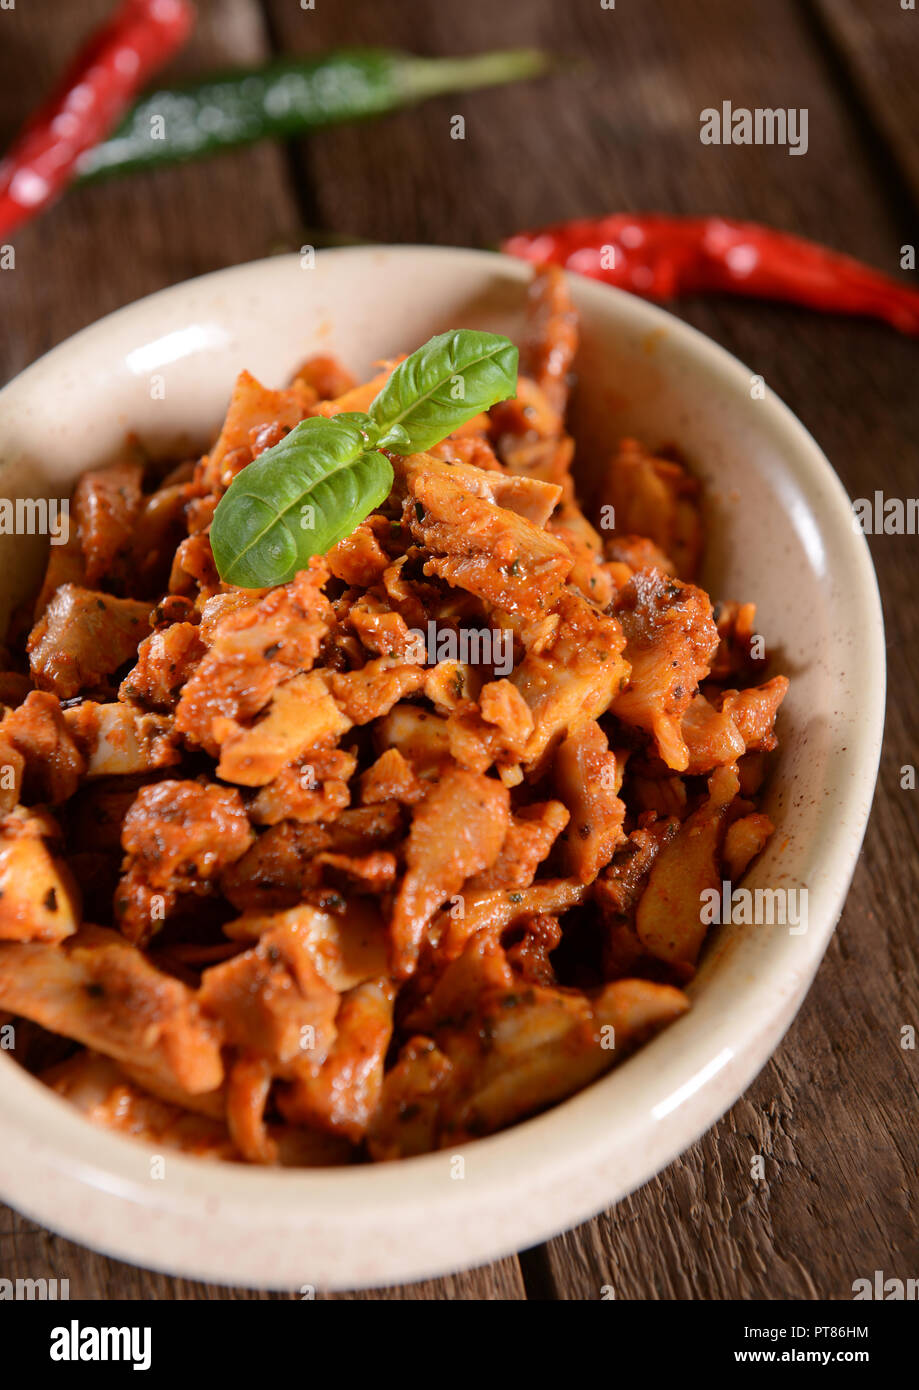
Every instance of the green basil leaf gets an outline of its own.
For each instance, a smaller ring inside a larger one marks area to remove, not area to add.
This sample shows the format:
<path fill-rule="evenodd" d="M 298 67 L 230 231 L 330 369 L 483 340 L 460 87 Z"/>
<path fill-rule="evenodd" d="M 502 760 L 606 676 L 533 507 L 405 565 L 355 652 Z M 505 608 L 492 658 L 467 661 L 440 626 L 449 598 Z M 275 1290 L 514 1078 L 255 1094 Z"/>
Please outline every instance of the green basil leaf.
<path fill-rule="evenodd" d="M 495 403 L 516 395 L 518 350 L 506 337 L 470 330 L 451 330 L 432 339 L 397 366 L 369 408 L 371 417 L 379 426 L 381 447 L 398 427 L 402 436 L 394 451 L 402 453 L 425 452 L 465 422 Z"/>
<path fill-rule="evenodd" d="M 394 424 L 389 427 L 386 432 L 377 442 L 379 447 L 388 449 L 392 452 L 405 455 L 411 452 L 411 440 L 407 431 L 400 424 Z"/>
<path fill-rule="evenodd" d="M 322 554 L 350 533 L 388 494 L 393 484 L 393 468 L 385 456 L 373 449 L 379 429 L 365 415 L 344 413 L 334 418 L 314 417 L 301 422 L 276 445 L 262 453 L 236 477 L 217 506 L 210 529 L 210 541 L 218 572 L 224 581 L 245 588 L 261 588 L 288 582 L 315 554 Z"/>
<path fill-rule="evenodd" d="M 285 583 L 316 554 L 322 554 L 346 536 L 390 493 L 394 471 L 380 449 L 405 454 L 425 451 L 475 415 L 516 393 L 518 351 L 504 336 L 457 329 L 434 338 L 398 366 L 372 404 L 369 414 L 345 413 L 332 418 L 314 417 L 300 423 L 274 447 L 265 451 L 237 476 L 216 508 L 209 536 L 220 579 L 243 588 L 260 588 Z"/>

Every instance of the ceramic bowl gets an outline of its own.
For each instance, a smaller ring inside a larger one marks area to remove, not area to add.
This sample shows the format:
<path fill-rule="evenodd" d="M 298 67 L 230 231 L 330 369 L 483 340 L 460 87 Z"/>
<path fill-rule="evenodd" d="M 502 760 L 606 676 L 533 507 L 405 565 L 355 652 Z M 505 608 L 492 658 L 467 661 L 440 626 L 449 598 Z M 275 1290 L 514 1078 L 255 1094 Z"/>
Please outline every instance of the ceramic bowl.
<path fill-rule="evenodd" d="M 808 888 L 808 931 L 796 935 L 781 925 L 718 928 L 691 989 L 694 1009 L 617 1070 L 549 1112 L 463 1148 L 462 1177 L 450 1150 L 391 1164 L 327 1170 L 281 1171 L 167 1156 L 164 1178 L 151 1178 L 151 1149 L 93 1126 L 0 1051 L 0 1195 L 32 1218 L 85 1244 L 144 1266 L 228 1284 L 293 1289 L 392 1284 L 467 1267 L 534 1244 L 589 1217 L 653 1176 L 719 1118 L 765 1064 L 801 1004 L 840 914 L 861 845 L 875 784 L 884 707 L 884 638 L 875 575 L 844 490 L 813 438 L 768 388 L 760 399 L 749 370 L 701 334 L 654 306 L 576 276 L 570 281 L 583 332 L 573 419 L 582 487 L 588 492 L 598 465 L 624 433 L 655 445 L 677 442 L 706 484 L 709 537 L 706 585 L 715 596 L 756 601 L 757 625 L 793 683 L 780 715 L 781 744 L 765 806 L 778 829 L 745 886 Z M 377 359 L 410 349 L 447 326 L 474 326 L 518 334 L 529 268 L 499 255 L 454 249 L 402 247 L 321 251 L 312 267 L 291 255 L 240 266 L 171 288 L 110 315 L 50 352 L 0 393 L 0 496 L 66 496 L 80 471 L 107 458 L 131 430 L 151 449 L 204 446 L 222 419 L 236 371 L 244 367 L 276 386 L 311 352 L 333 352 L 360 376 Z M 43 562 L 43 538 L 7 535 L 0 538 L 0 593 L 7 609 L 34 586 Z"/>

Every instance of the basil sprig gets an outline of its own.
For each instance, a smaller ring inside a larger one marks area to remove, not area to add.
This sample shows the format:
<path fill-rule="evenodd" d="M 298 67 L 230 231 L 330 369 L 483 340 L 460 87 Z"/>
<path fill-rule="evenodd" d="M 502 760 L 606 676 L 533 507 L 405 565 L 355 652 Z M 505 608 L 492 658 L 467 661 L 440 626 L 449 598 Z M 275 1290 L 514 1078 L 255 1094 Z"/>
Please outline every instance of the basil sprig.
<path fill-rule="evenodd" d="M 491 334 L 457 329 L 432 338 L 395 368 L 369 409 L 382 431 L 381 445 L 388 448 L 386 434 L 398 426 L 408 434 L 410 452 L 423 452 L 484 409 L 516 393 L 518 350 L 508 339 Z M 393 451 L 404 452 L 396 444 Z"/>
<path fill-rule="evenodd" d="M 516 394 L 518 349 L 503 336 L 457 329 L 435 337 L 397 366 L 365 413 L 343 413 L 333 417 L 312 417 L 300 423 L 273 447 L 265 451 L 236 477 L 216 508 L 210 530 L 211 546 L 220 579 L 243 588 L 269 587 L 289 581 L 315 554 L 322 554 L 346 536 L 387 497 L 393 482 L 392 466 L 380 449 L 403 455 L 425 451 L 486 408 Z"/>

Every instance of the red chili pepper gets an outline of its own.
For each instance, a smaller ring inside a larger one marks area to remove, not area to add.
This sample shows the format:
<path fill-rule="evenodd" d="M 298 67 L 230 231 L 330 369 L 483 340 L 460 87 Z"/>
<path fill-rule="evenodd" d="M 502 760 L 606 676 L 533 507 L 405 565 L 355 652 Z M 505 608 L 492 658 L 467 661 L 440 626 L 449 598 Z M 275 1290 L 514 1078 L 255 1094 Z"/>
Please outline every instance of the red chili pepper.
<path fill-rule="evenodd" d="M 70 182 L 78 156 L 108 135 L 139 88 L 186 41 L 195 13 L 187 0 L 126 0 L 83 47 L 48 100 L 29 120 L 0 164 L 0 236 L 7 235 L 46 205 Z"/>
<path fill-rule="evenodd" d="M 919 333 L 919 293 L 854 259 L 810 241 L 756 224 L 726 219 L 619 213 L 602 219 L 574 221 L 511 237 L 502 243 L 503 251 L 537 264 L 554 263 L 650 299 L 662 300 L 702 292 L 726 292 L 792 302 L 828 312 L 878 317 L 905 334 Z"/>

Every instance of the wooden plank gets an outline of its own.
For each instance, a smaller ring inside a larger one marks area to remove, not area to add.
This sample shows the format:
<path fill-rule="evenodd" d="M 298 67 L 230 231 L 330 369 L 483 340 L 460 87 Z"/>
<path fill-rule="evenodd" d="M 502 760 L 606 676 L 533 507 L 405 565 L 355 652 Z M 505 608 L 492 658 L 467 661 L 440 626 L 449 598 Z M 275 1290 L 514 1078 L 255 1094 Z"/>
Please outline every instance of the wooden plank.
<path fill-rule="evenodd" d="M 916 1148 L 907 1118 L 916 1108 L 915 1053 L 897 1054 L 900 1018 L 915 1017 L 915 992 L 878 991 L 859 977 L 861 966 L 871 972 L 880 947 L 871 930 L 856 931 L 851 920 L 858 910 L 858 890 L 802 1013 L 773 1061 L 725 1119 L 660 1176 L 606 1215 L 547 1246 L 549 1273 L 566 1298 L 597 1299 L 606 1285 L 617 1299 L 852 1299 L 854 1280 L 884 1268 L 890 1274 L 916 1267 L 919 1256 L 915 1201 Z M 766 1179 L 754 1182 L 749 1171 L 755 1154 L 764 1156 Z"/>
<path fill-rule="evenodd" d="M 804 0 L 810 4 L 849 81 L 895 163 L 915 203 L 919 204 L 919 146 L 915 137 L 919 122 L 919 87 L 915 78 L 919 58 L 919 11 L 914 0 L 908 0 L 909 9 L 899 0 L 879 5 L 876 0 Z"/>
<path fill-rule="evenodd" d="M 287 1296 L 226 1287 L 173 1278 L 111 1259 L 44 1230 L 26 1218 L 6 1208 L 0 1207 L 0 1277 L 69 1280 L 69 1298 L 95 1300 L 174 1300 L 257 1299 Z"/>
<path fill-rule="evenodd" d="M 550 0 L 529 0 L 525 27 L 516 10 L 483 0 L 463 0 L 462 21 L 438 0 L 356 0 L 347 7 L 320 6 L 306 13 L 284 0 L 264 0 L 274 31 L 288 51 L 308 53 L 355 40 L 427 53 L 455 54 L 528 44 L 574 60 L 574 70 L 537 82 L 446 97 L 359 126 L 323 132 L 298 145 L 322 227 L 370 240 L 487 245 L 522 227 L 624 207 L 756 217 L 826 237 L 832 207 L 846 208 L 844 243 L 866 255 L 883 245 L 885 265 L 896 264 L 879 231 L 873 200 L 883 201 L 883 189 L 863 153 L 857 124 L 828 86 L 823 61 L 793 0 L 781 0 L 765 9 L 748 0 L 726 8 L 719 0 L 658 0 L 654 7 L 627 5 L 605 11 L 593 0 L 562 6 Z M 728 97 L 737 105 L 810 105 L 810 149 L 803 159 L 777 147 L 716 148 L 699 143 L 700 111 Z M 466 118 L 465 140 L 450 139 L 452 115 Z"/>
<path fill-rule="evenodd" d="M 406 1285 L 344 1293 L 316 1294 L 327 1300 L 375 1301 L 521 1301 L 528 1297 L 517 1257 L 510 1257 L 487 1266 L 439 1278 Z"/>
<path fill-rule="evenodd" d="M 264 1300 L 299 1301 L 304 1295 L 299 1288 L 275 1292 L 235 1288 L 172 1277 L 109 1258 L 49 1232 L 10 1209 L 0 1206 L 0 1277 L 69 1280 L 70 1299 L 109 1300 Z M 329 1293 L 317 1288 L 314 1295 L 317 1300 L 416 1301 L 464 1300 L 515 1301 L 526 1297 L 517 1260 L 512 1257 L 482 1269 L 400 1287 L 344 1293 Z"/>
<path fill-rule="evenodd" d="M 720 213 L 765 221 L 830 242 L 896 274 L 903 235 L 900 200 L 884 181 L 854 104 L 839 100 L 813 29 L 791 0 L 764 6 L 661 0 L 654 6 L 530 3 L 523 35 L 517 11 L 482 0 L 465 0 L 461 25 L 450 6 L 379 0 L 358 10 L 360 39 L 443 53 L 530 41 L 585 60 L 583 71 L 535 86 L 449 98 L 355 131 L 329 132 L 301 149 L 319 218 L 333 230 L 380 240 L 484 244 L 521 225 L 624 208 Z M 906 1275 L 918 1265 L 912 1187 L 919 1153 L 915 1131 L 916 1054 L 898 1052 L 899 1027 L 917 1016 L 914 931 L 909 904 L 915 900 L 915 801 L 899 789 L 899 767 L 915 758 L 913 723 L 919 670 L 910 537 L 882 537 L 872 541 L 891 631 L 890 675 L 899 700 L 891 712 L 878 805 L 842 923 L 808 1003 L 776 1058 L 726 1119 L 668 1170 L 609 1215 L 523 1258 L 530 1296 L 596 1297 L 607 1283 L 622 1297 L 849 1297 L 852 1278 L 879 1267 Z M 677 311 L 747 360 L 790 403 L 823 444 L 853 497 L 869 495 L 880 479 L 891 497 L 914 492 L 915 346 L 877 325 L 831 320 L 785 308 L 723 300 L 682 304 Z M 698 142 L 700 111 L 727 98 L 737 106 L 808 107 L 809 150 L 798 158 L 777 147 L 705 147 Z M 305 51 L 354 37 L 355 7 L 304 14 L 271 0 L 272 20 L 289 48 Z M 757 1185 L 749 1178 L 751 1154 L 766 1156 L 767 1180 Z M 449 140 L 450 116 L 466 114 L 466 141 Z"/>

